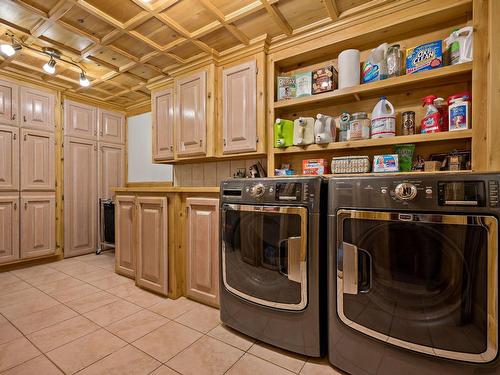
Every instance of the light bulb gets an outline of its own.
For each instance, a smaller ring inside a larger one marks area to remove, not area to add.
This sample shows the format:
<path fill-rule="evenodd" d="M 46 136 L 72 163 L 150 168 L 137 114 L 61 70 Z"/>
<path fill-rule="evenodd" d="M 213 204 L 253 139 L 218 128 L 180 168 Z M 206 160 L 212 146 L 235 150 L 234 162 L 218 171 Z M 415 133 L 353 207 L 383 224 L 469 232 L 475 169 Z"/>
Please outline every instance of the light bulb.
<path fill-rule="evenodd" d="M 14 55 L 16 51 L 12 45 L 8 44 L 1 44 L 0 47 L 0 51 L 4 54 L 9 57 Z"/>
<path fill-rule="evenodd" d="M 43 65 L 43 67 L 44 71 L 50 74 L 54 74 L 55 72 L 55 68 L 56 62 L 55 60 L 51 58 L 47 63 Z"/>
<path fill-rule="evenodd" d="M 87 87 L 91 84 L 90 83 L 84 72 L 81 72 L 80 77 L 80 85 L 83 87 Z"/>

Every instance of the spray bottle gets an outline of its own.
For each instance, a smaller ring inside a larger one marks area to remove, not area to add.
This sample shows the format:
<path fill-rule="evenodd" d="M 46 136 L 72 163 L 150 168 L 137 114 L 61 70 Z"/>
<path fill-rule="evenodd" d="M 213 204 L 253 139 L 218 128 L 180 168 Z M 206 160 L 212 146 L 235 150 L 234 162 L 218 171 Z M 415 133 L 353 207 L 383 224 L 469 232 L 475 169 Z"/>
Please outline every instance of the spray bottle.
<path fill-rule="evenodd" d="M 440 132 L 441 115 L 439 111 L 434 104 L 434 100 L 438 98 L 434 95 L 430 95 L 422 98 L 426 112 L 424 117 L 421 122 L 421 133 L 425 134 L 426 133 L 435 133 Z"/>

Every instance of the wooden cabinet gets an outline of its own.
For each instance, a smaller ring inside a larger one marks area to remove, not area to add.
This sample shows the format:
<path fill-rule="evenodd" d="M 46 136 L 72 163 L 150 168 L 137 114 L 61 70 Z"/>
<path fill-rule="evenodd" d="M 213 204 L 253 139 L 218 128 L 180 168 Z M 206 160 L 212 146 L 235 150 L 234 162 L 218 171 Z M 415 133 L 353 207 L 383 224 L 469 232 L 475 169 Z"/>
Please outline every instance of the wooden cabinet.
<path fill-rule="evenodd" d="M 206 198 L 187 198 L 186 203 L 188 208 L 187 229 L 187 284 L 186 291 L 188 296 L 203 302 L 217 307 L 219 303 L 219 200 Z"/>
<path fill-rule="evenodd" d="M 44 130 L 53 132 L 55 128 L 55 96 L 53 93 L 46 91 L 22 86 L 20 89 L 21 123 L 22 127 Z"/>
<path fill-rule="evenodd" d="M 177 148 L 176 153 L 181 157 L 206 155 L 206 149 L 207 117 L 206 109 L 207 100 L 207 71 L 202 71 L 183 78 L 177 79 L 175 83 L 176 97 L 175 132 L 176 144 Z"/>
<path fill-rule="evenodd" d="M 55 225 L 55 193 L 23 193 L 21 196 L 21 249 L 20 251 L 22 259 L 26 259 L 46 255 L 55 254 L 56 248 L 55 238 L 56 234 Z"/>
<path fill-rule="evenodd" d="M 117 187 L 122 187 L 125 183 L 125 173 L 124 146 L 115 144 L 111 144 L 99 142 L 99 150 L 98 161 L 99 165 L 98 170 L 99 174 L 98 178 L 99 184 L 99 198 L 109 199 L 113 197 L 114 195 L 112 188 Z"/>
<path fill-rule="evenodd" d="M 66 136 L 70 136 L 91 139 L 97 139 L 97 111 L 96 107 L 68 100 L 65 100 L 64 105 L 64 132 Z"/>
<path fill-rule="evenodd" d="M 0 193 L 0 264 L 15 261 L 19 259 L 19 198 L 18 193 Z"/>
<path fill-rule="evenodd" d="M 169 88 L 155 93 L 152 96 L 152 122 L 153 152 L 153 159 L 156 161 L 170 160 L 174 158 L 174 100 L 173 89 Z"/>
<path fill-rule="evenodd" d="M 136 281 L 137 285 L 161 294 L 166 295 L 168 290 L 168 240 L 167 236 L 168 230 L 167 201 L 167 197 L 150 197 L 140 196 L 136 198 L 137 208 L 137 258 Z"/>
<path fill-rule="evenodd" d="M 42 131 L 27 129 L 21 129 L 22 140 L 21 145 L 21 191 L 32 190 L 55 190 L 55 145 L 54 134 Z"/>
<path fill-rule="evenodd" d="M 12 82 L 3 80 L 0 80 L 0 124 L 11 125 L 18 125 L 18 94 L 19 86 Z"/>
<path fill-rule="evenodd" d="M 124 127 L 125 121 L 124 115 L 121 113 L 102 109 L 98 109 L 98 115 L 99 141 L 115 143 L 123 144 L 125 141 L 125 131 Z"/>
<path fill-rule="evenodd" d="M 11 126 L 6 126 L 0 125 L 0 191 L 4 190 L 14 191 L 19 189 L 19 129 Z"/>
<path fill-rule="evenodd" d="M 117 196 L 115 200 L 115 269 L 116 273 L 126 276 L 134 278 L 136 271 L 136 252 L 135 235 L 136 231 L 135 208 L 135 196 Z"/>
<path fill-rule="evenodd" d="M 256 151 L 257 143 L 257 129 L 256 86 L 256 61 L 254 60 L 233 67 L 222 70 L 222 115 L 223 137 L 223 153 L 227 154 L 230 153 L 251 152 Z"/>
<path fill-rule="evenodd" d="M 65 258 L 93 252 L 96 250 L 97 235 L 97 209 L 98 205 L 97 194 L 97 163 L 96 159 L 97 149 L 97 145 L 95 141 L 73 138 L 66 138 L 64 146 L 64 235 L 65 242 L 64 251 Z"/>

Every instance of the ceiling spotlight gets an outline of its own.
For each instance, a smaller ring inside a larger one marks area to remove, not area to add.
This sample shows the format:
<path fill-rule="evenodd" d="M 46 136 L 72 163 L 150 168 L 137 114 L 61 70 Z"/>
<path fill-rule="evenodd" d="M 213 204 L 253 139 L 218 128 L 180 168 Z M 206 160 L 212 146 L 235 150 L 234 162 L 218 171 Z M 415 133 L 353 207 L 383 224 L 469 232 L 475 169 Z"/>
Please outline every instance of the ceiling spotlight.
<path fill-rule="evenodd" d="M 16 52 L 17 51 L 22 49 L 22 46 L 18 43 L 16 43 L 13 37 L 11 38 L 12 42 L 11 44 L 4 43 L 0 44 L 0 52 L 9 57 L 13 56 Z"/>
<path fill-rule="evenodd" d="M 43 66 L 44 71 L 50 74 L 54 74 L 55 72 L 55 68 L 56 62 L 51 56 L 51 59 L 45 64 Z"/>
<path fill-rule="evenodd" d="M 83 87 L 87 87 L 91 84 L 90 83 L 84 72 L 82 71 L 80 75 L 80 85 Z"/>

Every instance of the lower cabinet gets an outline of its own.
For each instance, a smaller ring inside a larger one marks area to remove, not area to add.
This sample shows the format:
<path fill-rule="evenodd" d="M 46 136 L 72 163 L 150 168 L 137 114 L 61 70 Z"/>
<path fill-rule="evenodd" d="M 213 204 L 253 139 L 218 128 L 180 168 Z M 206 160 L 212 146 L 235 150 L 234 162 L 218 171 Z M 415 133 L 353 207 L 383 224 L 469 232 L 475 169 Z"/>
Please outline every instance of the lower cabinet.
<path fill-rule="evenodd" d="M 135 196 L 116 196 L 115 203 L 115 272 L 124 276 L 134 278 L 136 270 L 135 237 L 136 230 L 135 225 Z"/>
<path fill-rule="evenodd" d="M 219 306 L 219 200 L 206 198 L 187 198 L 186 203 L 188 209 L 187 226 L 187 284 L 186 295 L 201 302 L 215 306 Z"/>
<path fill-rule="evenodd" d="M 0 193 L 0 233 L 2 234 L 0 237 L 0 263 L 8 263 L 19 259 L 19 196 L 17 192 L 11 193 Z"/>

